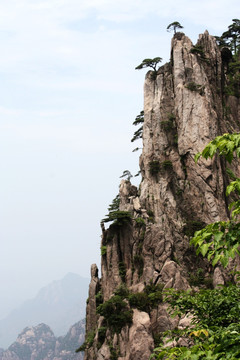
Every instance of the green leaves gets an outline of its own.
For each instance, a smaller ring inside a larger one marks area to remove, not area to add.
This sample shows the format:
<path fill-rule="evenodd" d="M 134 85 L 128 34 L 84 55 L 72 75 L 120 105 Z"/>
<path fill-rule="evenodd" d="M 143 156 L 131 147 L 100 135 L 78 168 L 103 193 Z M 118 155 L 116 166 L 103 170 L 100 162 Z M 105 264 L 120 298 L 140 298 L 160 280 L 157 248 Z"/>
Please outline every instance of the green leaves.
<path fill-rule="evenodd" d="M 127 302 L 119 295 L 115 295 L 105 302 L 97 307 L 97 313 L 105 318 L 106 323 L 108 327 L 112 329 L 114 332 L 119 333 L 124 326 L 131 324 L 132 320 L 133 312 L 128 306 Z"/>
<path fill-rule="evenodd" d="M 191 238 L 190 243 L 196 247 L 197 254 L 202 254 L 203 256 L 207 256 L 208 260 L 211 261 L 213 266 L 216 266 L 219 262 L 225 267 L 227 266 L 230 258 L 234 258 L 239 253 L 238 248 L 240 245 L 240 224 L 232 221 L 224 222 L 226 221 L 221 221 L 211 224 L 207 225 L 205 228 L 199 231 L 195 232 L 194 236 Z"/>
<path fill-rule="evenodd" d="M 231 211 L 231 220 L 227 222 L 222 221 L 207 225 L 204 229 L 196 232 L 190 242 L 192 244 L 197 248 L 197 254 L 201 253 L 203 256 L 207 256 L 208 260 L 211 261 L 213 266 L 216 266 L 219 262 L 225 267 L 227 266 L 230 258 L 234 258 L 239 253 L 238 249 L 240 245 L 240 225 L 237 221 L 237 217 L 240 213 L 240 200 L 237 200 L 230 203 L 229 208 Z M 217 152 L 220 156 L 224 156 L 229 163 L 232 162 L 234 155 L 238 158 L 240 157 L 240 133 L 233 134 L 226 134 L 217 137 L 206 146 L 202 152 L 195 155 L 195 162 L 197 162 L 201 156 L 205 159 L 212 158 Z M 232 170 L 227 168 L 227 172 L 229 176 L 233 181 L 227 186 L 226 191 L 227 196 L 234 192 L 239 196 L 240 194 L 240 178 L 236 177 Z"/>
<path fill-rule="evenodd" d="M 218 154 L 224 156 L 229 163 L 231 163 L 233 159 L 234 154 L 234 152 L 239 159 L 240 155 L 240 133 L 237 133 L 233 134 L 226 134 L 217 137 L 213 140 L 205 147 L 203 151 L 195 155 L 195 162 L 199 161 L 200 156 L 206 159 L 211 158 L 218 152 Z"/>
<path fill-rule="evenodd" d="M 240 195 L 240 180 L 238 177 L 236 180 L 231 182 L 227 187 L 226 191 L 226 195 L 228 196 L 232 193 L 230 192 L 237 191 L 238 195 Z"/>
<path fill-rule="evenodd" d="M 190 327 L 182 330 L 173 330 L 165 333 L 166 339 L 171 342 L 180 338 L 189 343 L 190 347 L 184 346 L 166 347 L 166 341 L 154 350 L 151 359 L 159 360 L 160 359 L 168 360 L 172 359 L 185 360 L 185 359 L 218 360 L 229 359 L 234 360 L 240 358 L 240 322 L 239 324 L 240 312 L 239 300 L 240 296 L 240 287 L 232 284 L 228 286 L 221 286 L 213 290 L 200 290 L 199 292 L 187 291 L 177 291 L 173 289 L 168 290 L 165 295 L 173 315 L 185 316 L 191 314 L 192 318 Z"/>

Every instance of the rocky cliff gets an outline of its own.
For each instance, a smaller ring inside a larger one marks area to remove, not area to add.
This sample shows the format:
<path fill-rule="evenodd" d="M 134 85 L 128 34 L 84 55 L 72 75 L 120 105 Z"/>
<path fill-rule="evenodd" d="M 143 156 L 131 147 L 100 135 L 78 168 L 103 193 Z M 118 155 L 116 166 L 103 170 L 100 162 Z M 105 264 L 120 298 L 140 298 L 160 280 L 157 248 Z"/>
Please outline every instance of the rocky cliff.
<path fill-rule="evenodd" d="M 96 265 L 92 265 L 87 312 L 85 351 L 85 360 L 102 359 L 147 360 L 163 331 L 184 325 L 187 321 L 170 318 L 162 296 L 162 289 L 172 287 L 179 289 L 187 289 L 192 286 L 212 286 L 227 281 L 221 268 L 214 269 L 200 257 L 196 257 L 194 249 L 189 246 L 189 239 L 194 232 L 208 223 L 228 218 L 228 201 L 225 195 L 225 191 L 228 180 L 226 176 L 226 166 L 223 160 L 217 158 L 210 161 L 200 161 L 195 165 L 194 156 L 213 138 L 226 132 L 239 131 L 240 111 L 239 97 L 230 94 L 225 90 L 229 87 L 228 66 L 231 55 L 229 50 L 219 48 L 214 37 L 210 36 L 207 31 L 199 36 L 198 43 L 194 46 L 189 38 L 182 33 L 176 33 L 172 39 L 171 60 L 156 72 L 149 71 L 146 76 L 144 88 L 144 104 L 143 149 L 140 158 L 140 165 L 142 180 L 138 189 L 128 181 L 122 181 L 120 187 L 120 208 L 114 221 L 107 230 L 102 223 L 102 245 L 101 280 Z M 233 163 L 234 170 L 239 174 L 238 165 Z"/>
<path fill-rule="evenodd" d="M 83 360 L 83 354 L 76 354 L 75 349 L 84 341 L 85 327 L 85 321 L 81 320 L 70 328 L 67 334 L 64 336 L 56 338 L 50 327 L 44 324 L 39 324 L 38 326 L 25 328 L 20 334 L 15 342 L 5 351 L 0 352 L 0 360 Z"/>

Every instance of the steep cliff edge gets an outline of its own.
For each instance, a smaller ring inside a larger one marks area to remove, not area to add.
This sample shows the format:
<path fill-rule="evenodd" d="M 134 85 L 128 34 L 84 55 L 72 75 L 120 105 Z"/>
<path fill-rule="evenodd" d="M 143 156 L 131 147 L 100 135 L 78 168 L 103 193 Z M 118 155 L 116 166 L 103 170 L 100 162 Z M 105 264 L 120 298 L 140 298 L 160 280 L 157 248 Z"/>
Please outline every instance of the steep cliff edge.
<path fill-rule="evenodd" d="M 214 38 L 206 32 L 199 37 L 196 47 L 202 51 L 193 51 L 194 47 L 190 39 L 182 33 L 176 33 L 172 40 L 171 61 L 160 68 L 156 75 L 151 71 L 147 73 L 144 88 L 144 106 L 143 149 L 140 158 L 140 165 L 142 180 L 138 189 L 128 181 L 122 181 L 120 187 L 120 210 L 122 217 L 115 220 L 106 231 L 103 224 L 102 245 L 101 279 L 98 278 L 98 268 L 92 265 L 87 312 L 85 355 L 85 360 L 100 359 L 148 360 L 154 346 L 154 341 L 160 336 L 161 332 L 179 325 L 177 319 L 171 319 L 166 311 L 167 305 L 162 301 L 161 290 L 165 288 L 187 289 L 194 284 L 194 276 L 201 270 L 203 275 L 201 282 L 207 284 L 212 279 L 214 285 L 225 282 L 224 274 L 218 266 L 214 271 L 203 259 L 195 257 L 195 250 L 189 247 L 189 237 L 198 229 L 202 228 L 205 224 L 229 217 L 225 191 L 228 180 L 226 176 L 224 161 L 217 158 L 212 161 L 200 161 L 195 165 L 194 155 L 216 136 L 228 132 L 239 131 L 240 117 L 240 103 L 238 97 L 226 95 L 228 61 L 227 50 L 221 52 Z M 240 174 L 237 164 L 233 164 L 234 170 Z"/>

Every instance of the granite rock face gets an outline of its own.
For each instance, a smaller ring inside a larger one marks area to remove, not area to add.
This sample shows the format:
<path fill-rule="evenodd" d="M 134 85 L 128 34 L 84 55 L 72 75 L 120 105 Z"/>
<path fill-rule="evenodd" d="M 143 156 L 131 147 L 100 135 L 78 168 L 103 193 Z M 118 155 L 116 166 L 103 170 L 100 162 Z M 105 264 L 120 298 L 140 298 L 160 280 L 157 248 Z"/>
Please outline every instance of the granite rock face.
<path fill-rule="evenodd" d="M 7 350 L 0 353 L 0 360 L 83 360 L 83 354 L 76 354 L 75 351 L 83 341 L 85 332 L 84 319 L 71 327 L 66 336 L 56 338 L 50 327 L 44 324 L 40 324 L 34 327 L 28 327 L 23 330 L 16 340 Z"/>
<path fill-rule="evenodd" d="M 227 63 L 214 38 L 206 32 L 199 36 L 198 44 L 203 50 L 202 54 L 192 52 L 193 45 L 190 39 L 182 33 L 175 34 L 172 40 L 171 61 L 160 68 L 156 75 L 151 71 L 147 72 L 144 88 L 144 104 L 143 149 L 140 158 L 140 165 L 142 180 L 138 189 L 128 181 L 122 181 L 120 185 L 120 211 L 128 211 L 131 215 L 132 219 L 117 226 L 113 224 L 106 230 L 102 225 L 102 245 L 105 249 L 101 263 L 101 279 L 98 280 L 96 267 L 92 268 L 92 277 L 89 293 L 89 301 L 87 309 L 87 333 L 92 332 L 95 336 L 93 342 L 87 346 L 84 360 L 121 359 L 148 359 L 154 347 L 154 340 L 165 330 L 183 326 L 183 321 L 178 325 L 179 319 L 171 319 L 167 311 L 167 305 L 162 302 L 150 309 L 141 311 L 132 306 L 133 315 L 132 323 L 125 326 L 118 333 L 110 328 L 102 316 L 96 315 L 97 299 L 101 293 L 104 303 L 112 297 L 122 283 L 132 294 L 142 293 L 148 284 L 165 288 L 187 289 L 192 286 L 193 276 L 200 268 L 207 278 L 211 277 L 215 286 L 225 281 L 225 276 L 220 268 L 213 270 L 206 261 L 195 255 L 195 250 L 189 247 L 189 239 L 195 231 L 212 222 L 229 219 L 228 202 L 225 193 L 227 184 L 225 160 L 217 158 L 210 161 L 200 161 L 195 165 L 194 155 L 203 149 L 206 144 L 215 137 L 226 132 L 239 131 L 240 111 L 239 98 L 224 95 L 224 87 L 227 82 Z M 100 340 L 99 328 L 107 328 L 105 338 Z M 240 174 L 238 165 L 233 163 L 234 172 Z"/>

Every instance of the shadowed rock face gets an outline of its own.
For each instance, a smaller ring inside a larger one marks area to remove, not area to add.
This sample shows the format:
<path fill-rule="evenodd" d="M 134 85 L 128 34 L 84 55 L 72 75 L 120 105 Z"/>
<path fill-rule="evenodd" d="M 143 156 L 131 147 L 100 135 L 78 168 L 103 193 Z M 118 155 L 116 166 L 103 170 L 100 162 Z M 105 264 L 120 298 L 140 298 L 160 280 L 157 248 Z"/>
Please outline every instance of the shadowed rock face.
<path fill-rule="evenodd" d="M 106 253 L 102 257 L 101 269 L 102 277 L 98 280 L 96 267 L 92 268 L 92 279 L 89 292 L 89 302 L 87 308 L 87 331 L 95 331 L 94 343 L 85 351 L 85 360 L 120 359 L 148 359 L 154 347 L 154 338 L 163 332 L 178 325 L 178 320 L 169 317 L 166 304 L 161 303 L 147 311 L 134 309 L 132 324 L 125 326 L 118 335 L 108 327 L 104 341 L 99 341 L 99 328 L 107 325 L 103 317 L 96 314 L 96 300 L 95 296 L 100 289 L 104 300 L 109 300 L 122 282 L 133 293 L 142 292 L 147 283 L 160 284 L 165 288 L 188 289 L 191 284 L 191 276 L 200 267 L 206 276 L 213 276 L 213 284 L 224 283 L 224 275 L 218 267 L 214 273 L 209 264 L 195 255 L 195 251 L 189 247 L 189 238 L 196 231 L 208 223 L 228 218 L 227 200 L 225 196 L 227 181 L 224 160 L 217 158 L 212 161 L 200 161 L 195 165 L 194 155 L 203 149 L 206 144 L 215 137 L 226 132 L 239 131 L 240 110 L 239 99 L 232 96 L 226 97 L 223 90 L 227 79 L 227 66 L 226 55 L 222 56 L 214 38 L 206 32 L 199 36 L 198 45 L 202 47 L 204 53 L 192 53 L 192 41 L 182 33 L 178 33 L 172 38 L 171 61 L 160 68 L 156 77 L 151 70 L 146 75 L 144 90 L 144 106 L 143 149 L 140 158 L 142 181 L 138 190 L 128 181 L 122 181 L 120 187 L 120 210 L 132 213 L 132 220 L 120 226 L 111 225 L 106 231 L 103 226 L 102 246 L 106 246 Z M 233 163 L 234 171 L 239 175 L 238 165 Z M 140 216 L 144 223 L 137 220 Z"/>
<path fill-rule="evenodd" d="M 44 324 L 40 324 L 34 327 L 28 327 L 23 330 L 16 340 L 6 351 L 0 352 L 0 360 L 83 360 L 83 354 L 76 354 L 75 349 L 84 341 L 85 328 L 84 319 L 71 327 L 66 336 L 56 338 L 50 327 Z"/>

